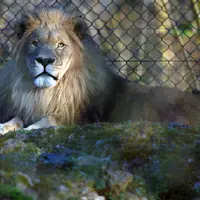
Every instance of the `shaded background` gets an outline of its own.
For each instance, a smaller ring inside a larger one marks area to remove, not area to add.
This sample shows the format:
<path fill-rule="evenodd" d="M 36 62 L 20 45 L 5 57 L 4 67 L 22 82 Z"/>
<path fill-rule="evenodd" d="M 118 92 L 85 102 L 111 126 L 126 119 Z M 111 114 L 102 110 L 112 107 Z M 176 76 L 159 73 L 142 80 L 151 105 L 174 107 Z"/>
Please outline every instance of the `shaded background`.
<path fill-rule="evenodd" d="M 199 32 L 200 22 L 199 18 L 200 12 L 200 3 L 196 0 L 0 0 L 0 62 L 2 63 L 10 58 L 11 53 L 16 36 L 13 27 L 17 18 L 19 18 L 23 10 L 34 10 L 40 7 L 48 6 L 64 8 L 69 12 L 80 14 L 85 18 L 88 24 L 90 34 L 99 47 L 102 49 L 105 54 L 107 62 L 118 74 L 130 81 L 152 86 L 163 85 L 180 88 L 181 90 L 188 91 L 195 89 L 200 91 L 200 82 L 198 79 L 200 76 L 200 56 L 199 51 L 200 37 Z"/>

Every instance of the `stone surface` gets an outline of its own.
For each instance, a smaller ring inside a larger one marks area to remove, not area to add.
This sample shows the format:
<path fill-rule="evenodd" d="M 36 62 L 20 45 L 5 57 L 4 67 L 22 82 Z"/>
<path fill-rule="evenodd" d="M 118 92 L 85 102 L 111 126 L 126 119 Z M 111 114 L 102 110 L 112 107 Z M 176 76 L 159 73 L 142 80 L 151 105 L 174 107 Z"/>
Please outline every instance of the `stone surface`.
<path fill-rule="evenodd" d="M 54 127 L 32 131 L 23 130 L 9 133 L 0 137 L 0 199 L 15 199 L 29 200 L 33 199 L 52 200 L 67 200 L 71 199 L 84 200 L 139 200 L 169 199 L 173 200 L 184 199 L 200 199 L 200 129 L 198 126 L 194 127 L 178 126 L 174 125 L 166 126 L 144 122 L 136 123 L 112 124 L 97 124 L 81 126 L 72 126 Z"/>

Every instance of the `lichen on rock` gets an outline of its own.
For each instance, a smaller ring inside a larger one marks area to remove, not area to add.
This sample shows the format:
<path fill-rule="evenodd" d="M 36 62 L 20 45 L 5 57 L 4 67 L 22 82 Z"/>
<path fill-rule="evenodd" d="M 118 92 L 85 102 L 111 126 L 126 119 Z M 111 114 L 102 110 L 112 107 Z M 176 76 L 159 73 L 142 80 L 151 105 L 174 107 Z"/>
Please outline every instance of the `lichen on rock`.
<path fill-rule="evenodd" d="M 0 199 L 4 197 L 12 199 L 18 199 L 10 196 L 13 194 L 23 195 L 23 199 L 52 199 L 56 200 L 73 199 L 107 199 L 111 200 L 152 199 L 170 199 L 175 200 L 183 198 L 189 199 L 200 197 L 200 190 L 198 186 L 200 174 L 199 160 L 200 156 L 199 146 L 200 142 L 199 135 L 200 127 L 195 127 L 167 126 L 159 124 L 155 124 L 147 122 L 142 122 L 132 123 L 128 123 L 116 124 L 100 123 L 82 126 L 71 126 L 53 127 L 46 129 L 41 129 L 30 131 L 22 131 L 12 132 L 0 137 Z M 7 190 L 2 190 L 2 185 L 6 185 Z"/>

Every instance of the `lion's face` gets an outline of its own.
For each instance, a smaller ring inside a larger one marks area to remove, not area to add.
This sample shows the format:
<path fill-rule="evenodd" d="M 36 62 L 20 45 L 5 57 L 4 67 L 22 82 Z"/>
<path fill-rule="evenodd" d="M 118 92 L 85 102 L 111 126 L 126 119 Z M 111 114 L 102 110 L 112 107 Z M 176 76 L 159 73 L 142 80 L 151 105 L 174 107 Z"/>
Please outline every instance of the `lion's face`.
<path fill-rule="evenodd" d="M 24 63 L 25 69 L 23 69 L 26 74 L 30 75 L 34 84 L 38 88 L 46 88 L 55 86 L 63 76 L 67 72 L 75 58 L 80 59 L 76 56 L 79 50 L 80 51 L 82 47 L 80 42 L 80 38 L 77 32 L 76 28 L 76 24 L 70 19 L 65 17 L 62 12 L 57 10 L 53 10 L 50 14 L 44 11 L 36 16 L 29 16 L 27 20 L 25 25 L 26 29 L 23 34 L 21 39 L 22 41 L 19 50 L 23 52 L 24 56 Z M 80 30 L 80 23 L 77 28 Z M 18 59 L 23 59 L 18 56 Z"/>
<path fill-rule="evenodd" d="M 68 69 L 72 60 L 71 61 L 72 53 L 70 40 L 67 34 L 62 31 L 54 30 L 50 30 L 43 28 L 39 28 L 30 36 L 27 42 L 27 53 L 25 61 L 31 76 L 33 78 L 35 86 L 39 88 L 50 87 L 55 86 L 60 79 L 61 79 Z"/>

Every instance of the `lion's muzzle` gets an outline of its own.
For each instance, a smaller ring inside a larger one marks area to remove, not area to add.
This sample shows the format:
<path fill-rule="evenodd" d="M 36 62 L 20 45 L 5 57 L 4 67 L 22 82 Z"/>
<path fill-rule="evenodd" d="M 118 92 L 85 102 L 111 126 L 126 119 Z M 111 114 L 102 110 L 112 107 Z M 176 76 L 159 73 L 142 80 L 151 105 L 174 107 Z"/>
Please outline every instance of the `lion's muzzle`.
<path fill-rule="evenodd" d="M 35 60 L 39 63 L 43 65 L 45 69 L 48 64 L 53 64 L 55 62 L 55 58 L 51 58 L 47 57 L 48 58 L 44 57 L 37 57 Z"/>
<path fill-rule="evenodd" d="M 56 85 L 58 80 L 57 76 L 55 73 L 54 67 L 56 64 L 56 57 L 52 51 L 51 49 L 42 47 L 44 48 L 39 48 L 37 54 L 34 58 L 32 63 L 29 68 L 31 74 L 34 80 L 34 83 L 37 88 L 45 88 L 52 87 Z"/>

